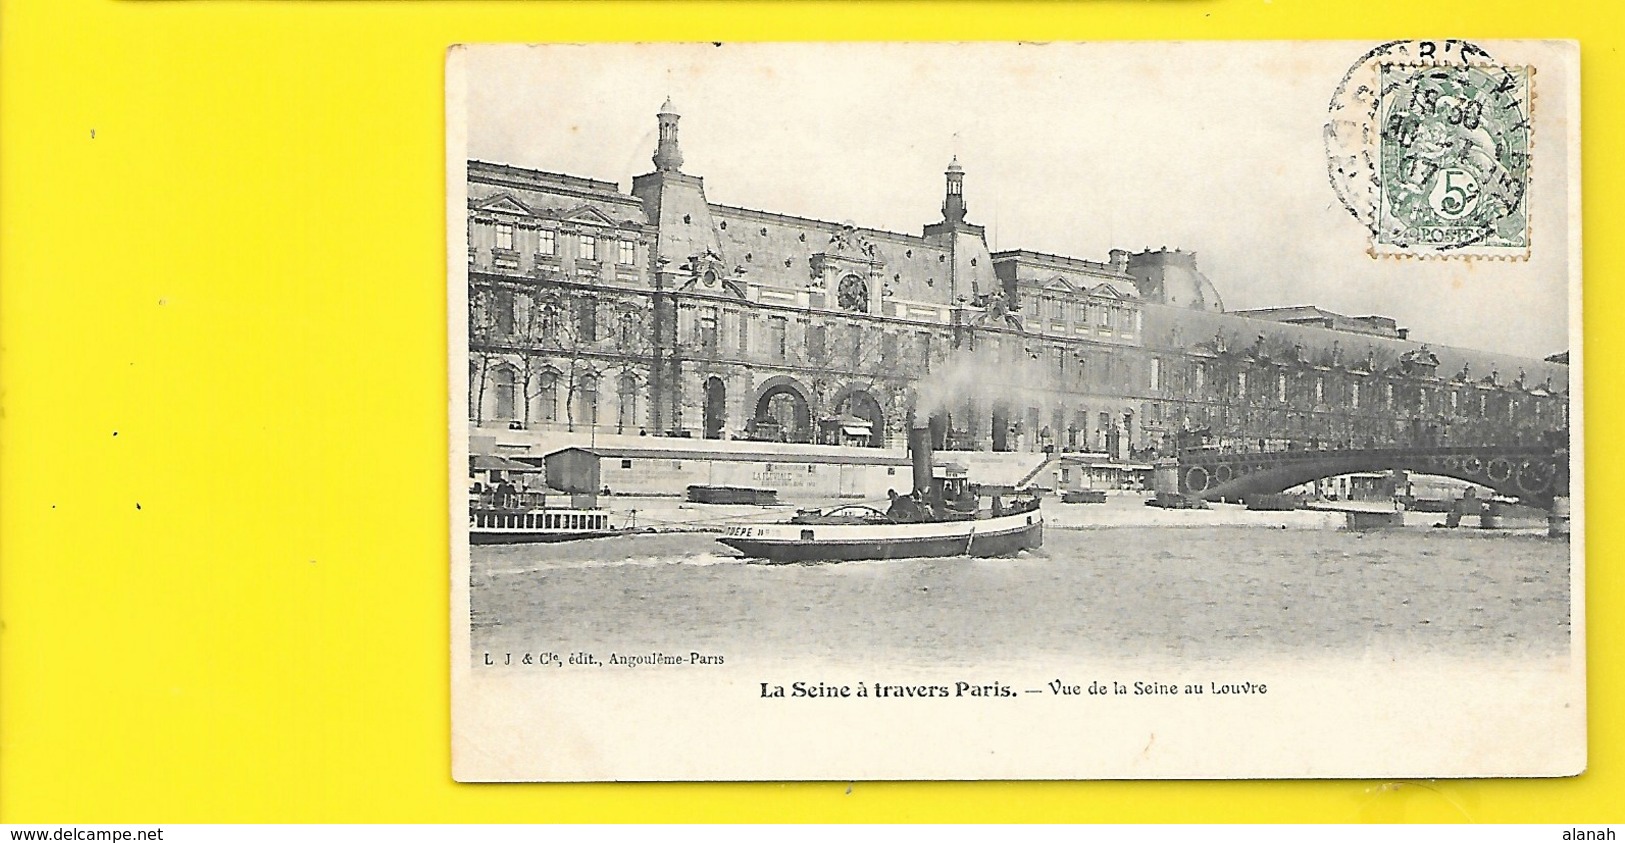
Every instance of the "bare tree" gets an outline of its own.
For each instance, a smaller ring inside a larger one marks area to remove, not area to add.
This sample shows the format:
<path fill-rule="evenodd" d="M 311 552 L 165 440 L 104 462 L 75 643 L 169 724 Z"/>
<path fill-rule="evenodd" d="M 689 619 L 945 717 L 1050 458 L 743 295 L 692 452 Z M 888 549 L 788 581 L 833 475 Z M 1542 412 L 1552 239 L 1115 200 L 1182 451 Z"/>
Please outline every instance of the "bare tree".
<path fill-rule="evenodd" d="M 468 340 L 470 359 L 470 407 L 475 425 L 483 424 L 483 407 L 485 392 L 493 366 L 505 353 L 498 330 L 499 323 L 493 291 L 488 288 L 481 288 L 470 280 L 468 288 L 469 313 Z"/>
<path fill-rule="evenodd" d="M 590 367 L 591 357 L 599 341 L 598 298 L 573 289 L 557 286 L 538 288 L 533 309 L 536 315 L 536 346 L 545 354 L 559 362 L 565 387 L 565 417 L 568 430 L 574 431 L 576 422 L 576 400 L 586 379 L 597 375 Z"/>
<path fill-rule="evenodd" d="M 630 383 L 640 385 L 647 382 L 643 371 L 652 367 L 653 341 L 650 307 L 630 295 L 605 301 L 601 310 L 608 324 L 608 342 L 612 349 L 613 361 L 610 371 L 614 373 L 618 399 L 623 405 L 628 399 L 626 384 Z M 617 415 L 617 431 L 622 431 L 626 422 L 624 410 Z M 632 424 L 642 429 L 642 422 L 634 418 Z"/>

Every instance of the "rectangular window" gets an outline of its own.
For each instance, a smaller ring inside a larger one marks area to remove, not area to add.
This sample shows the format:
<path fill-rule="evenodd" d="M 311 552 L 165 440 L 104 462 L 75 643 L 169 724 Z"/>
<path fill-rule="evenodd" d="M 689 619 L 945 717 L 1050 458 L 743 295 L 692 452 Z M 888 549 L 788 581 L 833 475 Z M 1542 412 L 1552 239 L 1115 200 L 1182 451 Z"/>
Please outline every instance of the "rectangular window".
<path fill-rule="evenodd" d="M 1393 409 L 1394 403 L 1394 387 L 1392 383 L 1384 384 L 1384 389 L 1383 396 L 1385 409 Z"/>
<path fill-rule="evenodd" d="M 621 469 L 629 469 L 633 467 L 633 463 L 631 459 L 621 459 Z"/>
<path fill-rule="evenodd" d="M 618 255 L 617 262 L 622 265 L 630 266 L 636 263 L 636 243 L 629 241 L 620 241 L 618 244 Z"/>
<path fill-rule="evenodd" d="M 1350 401 L 1351 409 L 1358 410 L 1360 406 L 1361 392 L 1361 385 L 1359 381 L 1356 381 L 1351 384 Z"/>
<path fill-rule="evenodd" d="M 509 224 L 497 224 L 495 228 L 495 248 L 503 250 L 513 250 L 513 226 Z"/>
<path fill-rule="evenodd" d="M 1279 373 L 1277 379 L 1277 401 L 1285 403 L 1287 399 L 1287 390 L 1288 376 L 1284 373 Z"/>
<path fill-rule="evenodd" d="M 918 354 L 922 371 L 929 373 L 931 368 L 932 356 L 932 346 L 930 333 L 920 332 L 917 336 Z"/>
<path fill-rule="evenodd" d="M 745 313 L 741 313 L 739 317 L 738 349 L 741 354 L 747 354 L 750 349 L 750 327 L 753 317 L 749 314 Z"/>
<path fill-rule="evenodd" d="M 556 238 L 556 232 L 549 229 L 540 229 L 538 232 L 538 242 L 537 253 L 541 255 L 552 256 L 556 254 L 557 247 Z"/>
<path fill-rule="evenodd" d="M 1238 383 L 1237 393 L 1238 401 L 1243 402 L 1247 400 L 1247 372 L 1238 372 Z"/>
<path fill-rule="evenodd" d="M 807 345 L 809 358 L 814 361 L 822 360 L 826 354 L 826 328 L 822 325 L 809 325 L 807 329 Z"/>
<path fill-rule="evenodd" d="M 591 300 L 584 300 L 577 303 L 577 325 L 579 340 L 585 342 L 592 342 L 598 340 L 596 317 L 596 302 Z"/>
<path fill-rule="evenodd" d="M 897 337 L 894 333 L 888 332 L 882 332 L 881 350 L 882 362 L 888 368 L 894 367 L 898 364 L 897 357 Z"/>
<path fill-rule="evenodd" d="M 1058 298 L 1050 299 L 1051 305 L 1051 318 L 1058 320 L 1065 320 L 1065 300 Z"/>
<path fill-rule="evenodd" d="M 768 318 L 769 340 L 770 349 L 775 359 L 783 361 L 787 358 L 787 318 L 782 316 L 772 316 Z"/>
<path fill-rule="evenodd" d="M 1314 397 L 1316 405 L 1324 404 L 1324 377 L 1318 375 L 1315 380 Z"/>
<path fill-rule="evenodd" d="M 1159 391 L 1161 388 L 1161 362 L 1159 358 L 1153 358 L 1150 362 L 1150 381 L 1149 386 L 1152 391 Z"/>
<path fill-rule="evenodd" d="M 582 235 L 579 239 L 579 248 L 578 259 L 585 261 L 597 261 L 597 241 L 595 237 L 590 235 Z"/>
<path fill-rule="evenodd" d="M 1112 322 L 1112 309 L 1105 306 L 1101 306 L 1097 308 L 1098 310 L 1098 324 L 1100 328 L 1110 329 Z"/>
<path fill-rule="evenodd" d="M 1194 379 L 1194 391 L 1201 394 L 1205 389 L 1205 377 L 1206 371 L 1205 364 L 1201 363 L 1197 363 L 1195 368 Z"/>
<path fill-rule="evenodd" d="M 716 307 L 706 307 L 701 310 L 699 321 L 699 341 L 702 348 L 707 354 L 713 354 L 717 351 L 718 343 L 718 311 Z"/>
<path fill-rule="evenodd" d="M 504 335 L 510 335 L 514 332 L 515 324 L 515 300 L 513 292 L 509 290 L 495 290 L 493 298 L 497 333 Z"/>
<path fill-rule="evenodd" d="M 522 333 L 529 333 L 533 327 L 532 319 L 536 312 L 531 294 L 521 293 L 514 297 L 514 319 L 516 330 Z"/>

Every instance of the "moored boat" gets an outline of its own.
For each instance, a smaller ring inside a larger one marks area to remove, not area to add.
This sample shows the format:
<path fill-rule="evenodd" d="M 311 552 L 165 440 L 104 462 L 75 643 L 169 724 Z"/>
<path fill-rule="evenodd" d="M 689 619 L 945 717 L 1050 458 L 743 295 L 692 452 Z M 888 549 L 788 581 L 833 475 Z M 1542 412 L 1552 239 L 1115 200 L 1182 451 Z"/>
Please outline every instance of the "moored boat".
<path fill-rule="evenodd" d="M 983 493 L 967 480 L 965 469 L 954 465 L 933 465 L 929 428 L 916 428 L 910 435 L 914 488 L 908 495 L 893 495 L 887 510 L 850 504 L 830 510 L 801 512 L 787 523 L 740 525 L 731 528 L 717 540 L 751 557 L 780 562 L 878 560 L 909 558 L 966 556 L 981 557 L 1005 556 L 1042 546 L 1043 518 L 1038 497 L 1018 491 L 1007 500 L 1003 494 L 990 496 L 990 506 L 982 507 Z"/>
<path fill-rule="evenodd" d="M 471 544 L 501 544 L 546 543 L 615 536 L 629 531 L 613 527 L 610 514 L 607 510 L 566 507 L 544 507 L 528 509 L 470 506 L 469 539 Z"/>
<path fill-rule="evenodd" d="M 723 504 L 773 506 L 779 503 L 776 490 L 756 488 L 724 486 L 691 485 L 686 488 L 689 502 L 709 504 Z"/>

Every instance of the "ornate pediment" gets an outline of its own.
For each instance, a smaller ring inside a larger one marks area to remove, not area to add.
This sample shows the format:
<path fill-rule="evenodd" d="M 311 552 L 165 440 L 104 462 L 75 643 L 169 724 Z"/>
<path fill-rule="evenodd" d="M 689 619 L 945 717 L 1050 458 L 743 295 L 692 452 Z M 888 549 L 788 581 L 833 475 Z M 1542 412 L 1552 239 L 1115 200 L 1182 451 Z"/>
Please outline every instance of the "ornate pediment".
<path fill-rule="evenodd" d="M 1018 331 L 1024 331 L 1024 325 L 1020 313 L 1010 308 L 1002 289 L 995 289 L 989 293 L 976 295 L 974 299 L 975 306 L 981 308 L 981 312 L 972 318 L 972 324 L 981 327 L 1013 328 Z"/>
<path fill-rule="evenodd" d="M 848 223 L 833 233 L 824 249 L 809 257 L 809 273 L 812 280 L 823 280 L 830 276 L 853 272 L 866 276 L 879 275 L 884 265 L 874 244 L 854 227 Z"/>
<path fill-rule="evenodd" d="M 595 206 L 588 204 L 583 204 L 570 209 L 562 214 L 561 218 L 566 221 L 591 225 L 600 225 L 614 227 L 621 224 Z"/>
<path fill-rule="evenodd" d="M 1439 358 L 1425 344 L 1418 349 L 1406 353 L 1400 357 L 1400 368 L 1408 375 L 1422 377 L 1430 377 L 1434 376 L 1440 363 Z"/>
<path fill-rule="evenodd" d="M 474 206 L 475 210 L 484 213 L 495 213 L 522 216 L 533 216 L 533 211 L 515 198 L 506 194 L 500 194 L 480 202 Z"/>
<path fill-rule="evenodd" d="M 679 267 L 679 290 L 727 294 L 742 299 L 746 297 L 745 287 L 742 282 L 743 270 L 737 267 L 730 270 L 720 254 L 707 247 L 703 252 L 695 254 Z"/>
<path fill-rule="evenodd" d="M 846 223 L 833 233 L 824 251 L 825 254 L 838 255 L 871 261 L 876 259 L 876 246 L 852 224 Z"/>

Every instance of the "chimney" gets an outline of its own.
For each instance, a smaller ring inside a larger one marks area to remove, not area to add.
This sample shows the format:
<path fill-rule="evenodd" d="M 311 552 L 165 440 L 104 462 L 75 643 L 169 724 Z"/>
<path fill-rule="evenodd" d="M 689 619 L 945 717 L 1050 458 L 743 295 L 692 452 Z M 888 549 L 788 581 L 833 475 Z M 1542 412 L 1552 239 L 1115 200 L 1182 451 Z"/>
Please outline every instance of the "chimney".
<path fill-rule="evenodd" d="M 913 489 L 915 493 L 923 496 L 931 490 L 933 477 L 932 464 L 932 434 L 929 426 L 918 426 L 910 429 L 908 440 L 908 445 L 912 460 L 913 474 Z"/>

